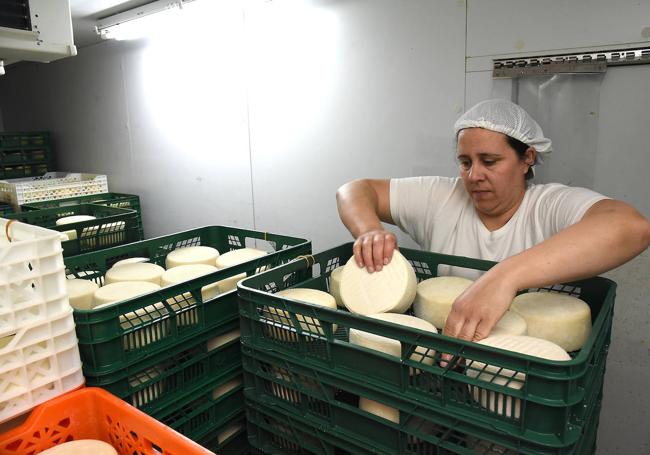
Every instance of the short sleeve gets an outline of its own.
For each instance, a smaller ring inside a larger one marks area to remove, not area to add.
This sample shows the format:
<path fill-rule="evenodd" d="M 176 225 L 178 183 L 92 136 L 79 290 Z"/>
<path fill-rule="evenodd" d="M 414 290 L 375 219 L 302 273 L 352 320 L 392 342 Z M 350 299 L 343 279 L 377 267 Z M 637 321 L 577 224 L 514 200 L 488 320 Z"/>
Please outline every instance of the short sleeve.
<path fill-rule="evenodd" d="M 458 179 L 445 177 L 430 176 L 432 177 L 417 177 L 390 179 L 390 210 L 392 219 L 399 228 L 411 236 L 421 247 L 426 248 L 430 244 L 435 227 L 435 219 L 441 208 L 449 199 L 454 190 Z"/>
<path fill-rule="evenodd" d="M 553 235 L 558 232 L 580 221 L 585 214 L 587 210 L 600 200 L 610 199 L 609 198 L 590 189 L 578 187 L 570 187 L 559 184 L 547 185 L 540 198 L 540 203 L 543 215 L 546 219 L 543 224 L 550 230 L 549 235 Z"/>

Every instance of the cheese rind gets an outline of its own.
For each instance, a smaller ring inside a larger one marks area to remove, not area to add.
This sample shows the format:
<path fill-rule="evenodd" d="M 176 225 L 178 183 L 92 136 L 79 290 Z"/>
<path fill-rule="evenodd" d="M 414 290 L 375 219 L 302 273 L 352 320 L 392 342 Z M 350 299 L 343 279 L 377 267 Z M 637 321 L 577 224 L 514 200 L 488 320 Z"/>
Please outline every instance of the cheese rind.
<path fill-rule="evenodd" d="M 142 263 L 147 262 L 151 259 L 143 257 L 131 257 L 133 258 L 129 258 L 121 260 L 115 263 L 112 267 L 115 267 L 126 264 L 138 263 Z"/>
<path fill-rule="evenodd" d="M 215 260 L 215 265 L 220 269 L 236 265 L 265 256 L 267 253 L 262 250 L 251 248 L 242 248 L 240 249 L 236 249 L 222 254 Z"/>
<path fill-rule="evenodd" d="M 364 397 L 359 397 L 359 408 L 367 412 L 378 416 L 393 422 L 398 424 L 400 419 L 400 414 L 399 410 L 385 405 L 376 401 L 368 399 Z"/>
<path fill-rule="evenodd" d="M 60 218 L 56 220 L 55 225 L 59 226 L 69 224 L 87 221 L 95 220 L 96 218 L 95 216 L 87 215 L 71 215 L 73 216 L 68 216 Z"/>
<path fill-rule="evenodd" d="M 216 400 L 230 391 L 240 386 L 243 382 L 241 377 L 233 379 L 226 383 L 212 390 L 212 398 Z"/>
<path fill-rule="evenodd" d="M 401 358 L 401 341 L 351 328 L 349 331 L 349 339 L 351 343 Z M 438 333 L 437 329 L 430 323 L 419 318 L 403 314 L 387 313 L 380 314 L 368 315 L 368 317 L 434 333 Z M 433 365 L 433 358 L 435 351 L 419 345 L 409 359 L 429 365 Z"/>
<path fill-rule="evenodd" d="M 364 315 L 383 313 L 402 313 L 408 309 L 415 297 L 417 286 L 417 279 L 413 268 L 403 255 L 395 250 L 392 260 L 378 272 L 369 273 L 365 267 L 359 267 L 354 257 L 351 257 L 344 267 L 341 278 L 340 289 L 341 298 L 346 308 L 351 312 Z"/>
<path fill-rule="evenodd" d="M 106 442 L 98 440 L 83 439 L 68 442 L 54 446 L 39 453 L 42 455 L 86 455 L 90 454 L 97 455 L 119 455 L 115 448 Z"/>
<path fill-rule="evenodd" d="M 222 346 L 228 343 L 233 340 L 240 338 L 241 334 L 240 330 L 237 329 L 222 335 L 215 337 L 211 339 L 206 342 L 207 351 L 209 352 Z"/>
<path fill-rule="evenodd" d="M 121 282 L 135 281 L 142 282 L 150 282 L 157 285 L 161 285 L 161 278 L 165 270 L 163 267 L 150 263 L 132 263 L 130 264 L 124 264 L 110 269 L 106 272 L 105 279 L 106 284 Z"/>
<path fill-rule="evenodd" d="M 424 280 L 417 285 L 416 296 L 413 305 L 413 311 L 416 316 L 429 322 L 439 329 L 444 328 L 446 320 L 454 302 L 474 281 L 461 277 L 443 276 Z"/>
<path fill-rule="evenodd" d="M 190 247 L 178 248 L 169 253 L 166 258 L 166 268 L 168 269 L 182 265 L 199 264 L 215 265 L 216 260 L 219 256 L 219 251 L 215 248 L 204 246 L 194 246 Z"/>
<path fill-rule="evenodd" d="M 100 287 L 93 281 L 81 279 L 68 279 L 66 282 L 70 306 L 76 309 L 88 310 L 92 309 L 93 304 L 94 294 Z"/>
<path fill-rule="evenodd" d="M 502 335 L 494 335 L 477 342 L 480 344 L 555 361 L 566 361 L 571 359 L 568 353 L 559 346 L 549 341 L 528 336 Z M 493 365 L 487 365 L 483 362 L 466 360 L 466 372 L 467 376 L 498 385 L 517 390 L 521 389 L 524 385 L 526 377 L 525 373 L 512 370 Z M 500 415 L 512 418 L 519 418 L 521 414 L 521 399 L 505 394 L 488 390 L 475 386 L 470 386 L 474 398 L 483 407 Z"/>
<path fill-rule="evenodd" d="M 168 286 L 186 281 L 215 272 L 219 270 L 214 266 L 203 264 L 193 264 L 174 267 L 164 272 L 161 277 L 161 286 Z M 213 298 L 220 293 L 216 283 L 201 287 L 201 293 L 203 301 Z M 188 293 L 183 295 L 187 301 L 187 299 L 191 299 L 191 295 Z"/>
<path fill-rule="evenodd" d="M 307 288 L 290 288 L 278 292 L 274 295 L 304 302 L 311 304 L 333 309 L 337 308 L 335 299 L 328 293 L 318 290 Z M 318 319 L 296 313 L 295 316 L 303 331 L 311 333 L 325 334 Z M 293 320 L 290 313 L 275 307 L 267 307 L 266 311 L 270 314 L 273 319 L 285 325 L 293 325 Z M 292 333 L 286 333 L 287 337 L 286 341 L 295 341 L 295 335 Z M 336 331 L 336 324 L 333 324 L 332 330 Z"/>
<path fill-rule="evenodd" d="M 502 317 L 493 328 L 489 336 L 500 335 L 527 335 L 527 323 L 520 315 L 512 311 L 506 311 Z"/>
<path fill-rule="evenodd" d="M 554 292 L 530 292 L 518 296 L 513 300 L 510 309 L 517 313 L 525 319 L 528 327 L 528 335 L 553 342 L 569 352 L 580 350 L 591 334 L 591 311 L 589 305 L 575 297 Z"/>
<path fill-rule="evenodd" d="M 106 305 L 116 303 L 158 290 L 160 286 L 150 282 L 126 281 L 124 282 L 120 282 L 108 284 L 96 290 L 93 299 L 93 307 L 96 308 L 102 305 Z"/>
<path fill-rule="evenodd" d="M 340 286 L 341 278 L 343 271 L 344 267 L 340 266 L 333 270 L 330 275 L 330 293 L 335 299 L 338 307 L 346 308 L 343 303 L 340 292 Z"/>

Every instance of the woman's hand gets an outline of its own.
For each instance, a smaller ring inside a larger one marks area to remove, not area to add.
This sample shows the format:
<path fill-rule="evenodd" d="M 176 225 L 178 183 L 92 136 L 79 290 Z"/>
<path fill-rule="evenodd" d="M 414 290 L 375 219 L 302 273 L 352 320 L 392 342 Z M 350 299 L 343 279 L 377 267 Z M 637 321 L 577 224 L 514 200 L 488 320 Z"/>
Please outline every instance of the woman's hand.
<path fill-rule="evenodd" d="M 374 229 L 358 236 L 353 246 L 353 251 L 355 259 L 359 267 L 366 267 L 368 272 L 381 271 L 383 267 L 391 261 L 394 250 L 398 249 L 396 237 L 393 233 L 382 229 Z"/>

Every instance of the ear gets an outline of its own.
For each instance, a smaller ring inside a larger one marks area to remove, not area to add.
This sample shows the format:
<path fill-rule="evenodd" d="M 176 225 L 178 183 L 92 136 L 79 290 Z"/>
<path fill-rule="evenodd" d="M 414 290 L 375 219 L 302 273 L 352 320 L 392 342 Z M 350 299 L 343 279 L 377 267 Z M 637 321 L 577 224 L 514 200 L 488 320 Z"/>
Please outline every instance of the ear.
<path fill-rule="evenodd" d="M 531 166 L 535 164 L 537 151 L 534 149 L 536 148 L 530 147 L 526 150 L 525 154 L 524 161 L 527 165 Z"/>

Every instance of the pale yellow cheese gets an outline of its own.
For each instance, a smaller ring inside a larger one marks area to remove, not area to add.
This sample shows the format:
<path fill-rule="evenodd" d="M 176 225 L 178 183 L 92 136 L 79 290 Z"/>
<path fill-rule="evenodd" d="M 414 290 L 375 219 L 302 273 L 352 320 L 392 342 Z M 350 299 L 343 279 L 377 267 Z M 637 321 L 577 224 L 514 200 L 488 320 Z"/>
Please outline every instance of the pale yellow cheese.
<path fill-rule="evenodd" d="M 68 279 L 66 282 L 68 293 L 70 306 L 76 309 L 88 310 L 92 309 L 93 305 L 94 294 L 100 287 L 94 282 L 90 280 L 78 279 Z"/>
<path fill-rule="evenodd" d="M 147 383 L 149 383 L 149 385 L 133 394 L 130 399 L 132 405 L 139 408 L 159 398 L 164 392 L 164 380 L 156 380 L 160 375 L 161 366 L 160 365 L 156 368 L 151 368 L 128 378 L 129 384 L 131 388 L 135 388 Z"/>
<path fill-rule="evenodd" d="M 417 286 L 417 281 L 414 269 L 401 253 L 395 250 L 392 260 L 378 272 L 369 273 L 365 267 L 359 267 L 353 257 L 347 262 L 342 273 L 340 287 L 341 298 L 346 308 L 351 312 L 365 315 L 390 312 L 397 313 L 404 313 L 412 303 L 415 297 Z"/>
<path fill-rule="evenodd" d="M 350 343 L 354 344 L 378 351 L 397 357 L 401 357 L 401 341 L 351 328 L 349 331 L 349 337 Z M 419 318 L 403 314 L 387 313 L 380 314 L 368 315 L 369 317 L 433 333 L 438 333 L 437 329 L 430 323 Z M 410 359 L 428 365 L 432 365 L 435 351 L 422 346 L 416 348 L 415 352 L 411 355 Z"/>
<path fill-rule="evenodd" d="M 567 352 L 559 346 L 549 341 L 528 336 L 502 335 L 494 335 L 480 341 L 477 343 L 514 352 L 556 361 L 566 361 L 571 359 Z M 517 390 L 523 388 L 527 376 L 523 373 L 476 361 L 466 360 L 466 374 L 470 377 L 479 379 L 488 383 L 505 386 Z M 521 414 L 521 400 L 505 394 L 488 390 L 478 387 L 471 386 L 474 399 L 483 407 L 500 415 L 512 418 L 519 418 Z"/>
<path fill-rule="evenodd" d="M 527 325 L 525 320 L 518 314 L 512 311 L 507 311 L 497 323 L 491 331 L 490 336 L 499 335 L 527 335 Z"/>
<path fill-rule="evenodd" d="M 330 275 L 330 293 L 335 299 L 338 307 L 346 308 L 341 298 L 340 289 L 340 283 L 342 274 L 344 267 L 340 266 L 333 270 Z"/>
<path fill-rule="evenodd" d="M 96 290 L 94 294 L 93 305 L 96 308 L 101 305 L 106 305 L 120 302 L 134 297 L 152 292 L 161 289 L 159 285 L 149 282 L 127 281 L 108 284 Z"/>
<path fill-rule="evenodd" d="M 95 220 L 96 218 L 95 216 L 85 215 L 74 215 L 72 216 L 68 216 L 57 219 L 58 220 L 54 223 L 58 226 L 88 221 Z"/>
<path fill-rule="evenodd" d="M 431 323 L 437 328 L 441 330 L 444 328 L 446 320 L 454 302 L 474 281 L 461 277 L 443 276 L 424 280 L 417 285 L 417 291 L 413 306 L 413 311 L 416 316 L 425 320 Z"/>
<path fill-rule="evenodd" d="M 265 256 L 267 254 L 265 251 L 251 248 L 242 248 L 227 252 L 221 255 L 216 259 L 215 263 L 218 269 L 222 269 L 234 266 L 255 259 Z M 237 283 L 247 277 L 246 273 L 241 273 L 217 282 L 217 286 L 220 293 L 225 293 L 236 289 Z M 255 271 L 258 272 L 263 271 L 264 267 L 262 267 Z"/>
<path fill-rule="evenodd" d="M 212 395 L 213 401 L 224 395 L 230 391 L 238 387 L 242 384 L 242 380 L 240 376 L 239 378 L 232 379 L 232 380 L 212 390 Z"/>
<path fill-rule="evenodd" d="M 214 266 L 203 264 L 192 264 L 190 265 L 178 266 L 170 269 L 164 272 L 161 277 L 161 286 L 168 286 L 186 281 L 215 272 L 219 269 Z M 219 292 L 216 283 L 207 285 L 201 288 L 201 294 L 204 301 L 214 298 Z M 191 295 L 188 293 L 183 295 L 191 299 Z"/>
<path fill-rule="evenodd" d="M 304 302 L 311 304 L 333 309 L 337 308 L 335 299 L 328 293 L 318 290 L 306 288 L 290 288 L 278 292 L 274 295 L 281 297 Z M 296 313 L 295 318 L 300 324 L 302 330 L 313 334 L 316 333 L 323 335 L 324 333 L 319 320 L 305 315 Z M 293 325 L 290 313 L 278 308 L 267 308 L 267 310 L 272 316 L 272 318 L 285 325 Z M 336 326 L 334 323 L 332 330 L 336 331 Z"/>
<path fill-rule="evenodd" d="M 225 334 L 215 337 L 211 339 L 206 342 L 207 351 L 209 352 L 218 348 L 228 343 L 233 340 L 240 338 L 241 334 L 240 330 L 236 329 Z"/>
<path fill-rule="evenodd" d="M 544 339 L 553 342 L 569 352 L 581 349 L 591 333 L 591 313 L 589 305 L 575 297 L 554 292 L 531 292 L 517 296 L 513 301 L 510 309 L 517 313 L 525 319 L 528 327 L 528 335 Z"/>
<path fill-rule="evenodd" d="M 133 258 L 129 258 L 121 260 L 117 262 L 112 266 L 115 267 L 126 264 L 148 262 L 150 258 L 140 257 L 131 257 Z"/>
<path fill-rule="evenodd" d="M 230 437 L 236 433 L 244 427 L 241 423 L 237 423 L 231 425 L 227 427 L 218 434 L 217 438 L 218 444 L 222 444 L 224 442 Z"/>
<path fill-rule="evenodd" d="M 400 418 L 400 414 L 399 410 L 385 405 L 376 401 L 368 399 L 364 397 L 359 397 L 359 408 L 367 412 L 378 416 L 395 423 L 399 423 Z"/>
<path fill-rule="evenodd" d="M 190 247 L 178 248 L 169 253 L 166 258 L 166 268 L 168 269 L 182 265 L 199 264 L 215 265 L 216 260 L 219 256 L 218 250 L 214 248 L 205 246 L 192 246 Z"/>
<path fill-rule="evenodd" d="M 124 264 L 110 269 L 106 272 L 105 279 L 105 284 L 130 281 L 149 282 L 159 285 L 161 284 L 161 278 L 165 270 L 163 267 L 150 263 L 132 263 L 130 264 Z"/>
<path fill-rule="evenodd" d="M 118 455 L 118 451 L 109 444 L 103 441 L 86 439 L 67 442 L 55 446 L 38 453 L 41 455 L 110 455 Z"/>

